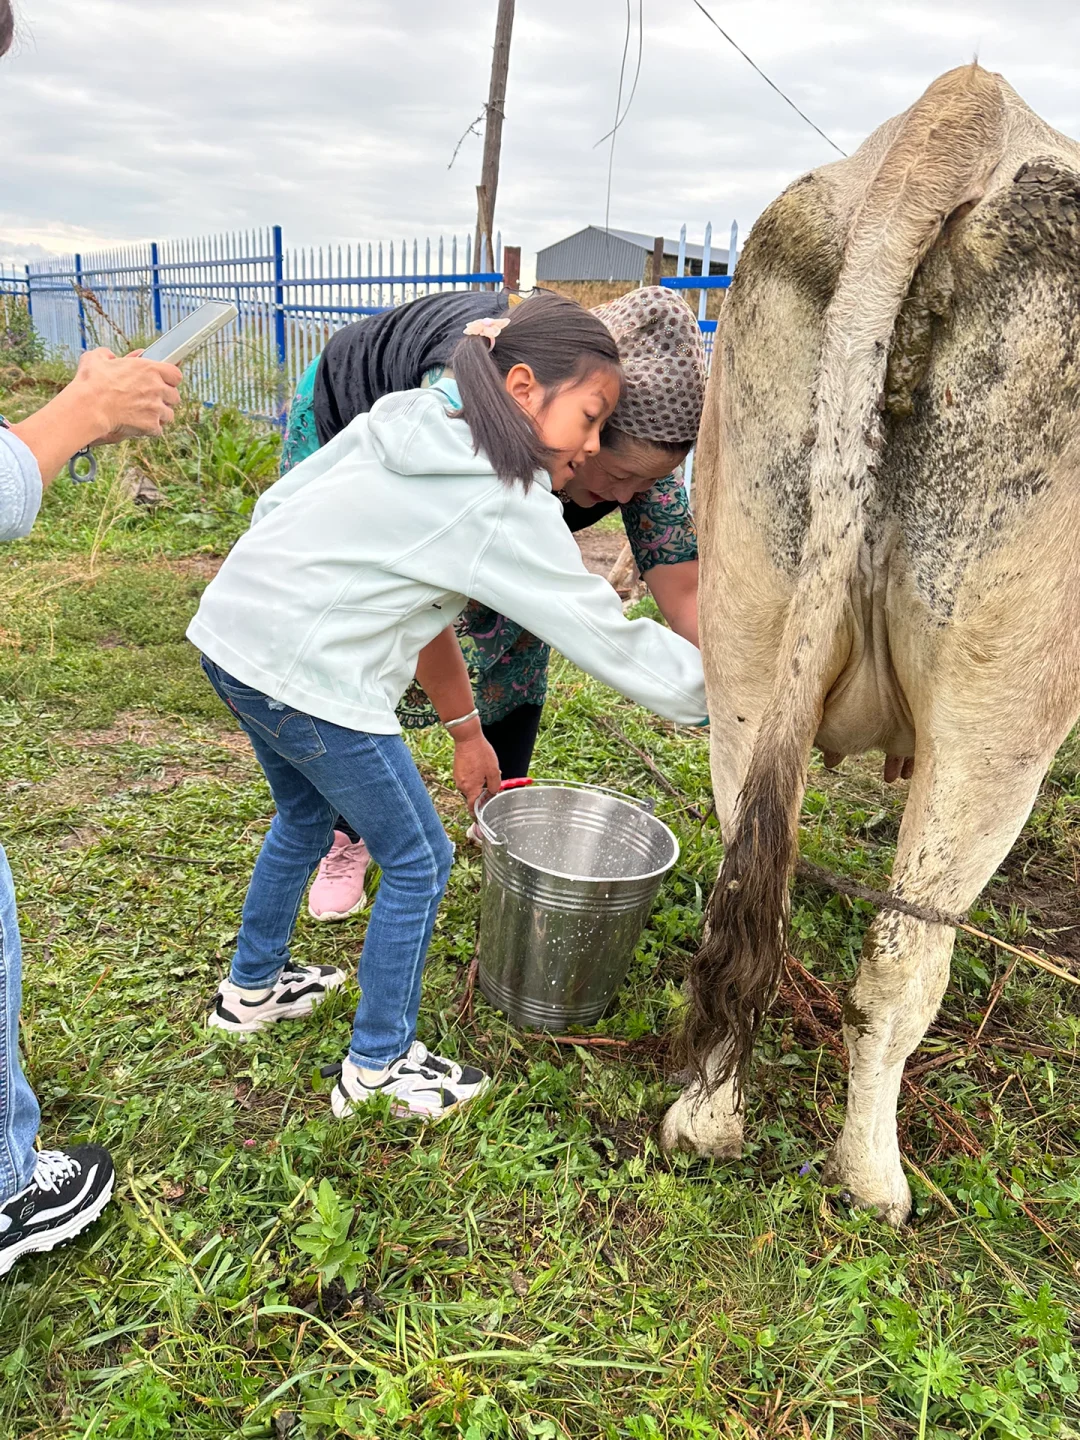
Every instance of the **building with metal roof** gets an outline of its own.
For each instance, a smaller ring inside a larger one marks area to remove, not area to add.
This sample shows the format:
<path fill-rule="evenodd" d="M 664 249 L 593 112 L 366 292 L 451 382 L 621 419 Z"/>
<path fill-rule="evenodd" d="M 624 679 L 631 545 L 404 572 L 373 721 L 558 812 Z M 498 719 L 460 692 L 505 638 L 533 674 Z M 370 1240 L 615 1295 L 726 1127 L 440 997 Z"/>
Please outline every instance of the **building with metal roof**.
<path fill-rule="evenodd" d="M 643 283 L 653 253 L 654 237 L 638 233 L 590 225 L 570 236 L 537 252 L 536 283 L 590 281 Z M 686 273 L 700 275 L 703 257 L 702 245 L 685 244 Z M 711 247 L 709 274 L 722 275 L 728 272 L 728 249 Z M 675 261 L 679 251 L 679 241 L 664 238 L 664 261 Z M 674 273 L 674 266 L 664 265 L 665 273 Z"/>

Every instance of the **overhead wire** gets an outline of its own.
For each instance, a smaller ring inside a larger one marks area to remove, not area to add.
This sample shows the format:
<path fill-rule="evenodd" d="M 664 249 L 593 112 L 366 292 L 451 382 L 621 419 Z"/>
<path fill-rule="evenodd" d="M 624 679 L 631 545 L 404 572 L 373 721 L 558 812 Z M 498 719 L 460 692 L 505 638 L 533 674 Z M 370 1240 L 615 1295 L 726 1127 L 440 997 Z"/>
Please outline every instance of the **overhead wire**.
<path fill-rule="evenodd" d="M 622 97 L 625 78 L 626 63 L 629 50 L 632 28 L 632 9 L 631 0 L 626 0 L 627 17 L 625 38 L 620 66 L 615 112 L 615 125 L 610 133 L 611 143 L 609 154 L 606 194 L 604 231 L 609 231 L 610 212 L 615 146 L 622 108 Z M 641 5 L 644 0 L 639 0 L 639 15 Z"/>
<path fill-rule="evenodd" d="M 638 51 L 634 78 L 630 94 L 621 116 L 617 116 L 615 124 L 612 129 L 607 132 L 595 143 L 593 149 L 597 147 L 612 136 L 621 126 L 625 120 L 633 103 L 641 72 L 643 55 L 643 0 L 639 0 L 638 15 Z"/>
<path fill-rule="evenodd" d="M 848 154 L 794 103 L 775 82 L 761 69 L 721 25 L 699 0 L 691 0 L 697 9 L 703 14 L 728 42 L 785 102 L 804 121 L 835 150 L 846 159 Z"/>

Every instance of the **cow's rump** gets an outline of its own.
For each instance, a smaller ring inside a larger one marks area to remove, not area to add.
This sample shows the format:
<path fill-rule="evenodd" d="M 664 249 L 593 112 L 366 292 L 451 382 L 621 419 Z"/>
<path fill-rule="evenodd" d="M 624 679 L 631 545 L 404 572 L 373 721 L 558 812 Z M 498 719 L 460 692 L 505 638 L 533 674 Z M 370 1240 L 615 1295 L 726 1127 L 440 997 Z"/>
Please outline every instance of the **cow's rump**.
<path fill-rule="evenodd" d="M 696 473 L 702 540 L 701 630 L 712 723 L 712 767 L 726 851 L 694 977 L 685 1056 L 698 1072 L 697 1099 L 744 1076 L 751 1045 L 784 963 L 788 882 L 811 743 L 840 754 L 869 749 L 915 754 L 915 776 L 892 882 L 906 894 L 954 913 L 970 904 L 1022 825 L 1046 763 L 1080 708 L 1076 583 L 1080 528 L 1076 410 L 1080 380 L 1080 148 L 1042 123 L 1001 79 L 974 66 L 942 76 L 908 112 L 883 126 L 852 157 L 802 178 L 766 211 L 750 236 L 721 317 Z M 909 929 L 922 923 L 892 915 L 879 921 L 868 942 L 879 957 L 927 948 Z M 987 766 L 1016 803 L 982 814 Z M 895 1176 L 873 1201 L 893 1213 L 899 1204 Z M 908 995 L 900 1002 L 921 1022 L 927 1004 Z M 934 985 L 940 977 L 941 943 L 933 942 Z"/>

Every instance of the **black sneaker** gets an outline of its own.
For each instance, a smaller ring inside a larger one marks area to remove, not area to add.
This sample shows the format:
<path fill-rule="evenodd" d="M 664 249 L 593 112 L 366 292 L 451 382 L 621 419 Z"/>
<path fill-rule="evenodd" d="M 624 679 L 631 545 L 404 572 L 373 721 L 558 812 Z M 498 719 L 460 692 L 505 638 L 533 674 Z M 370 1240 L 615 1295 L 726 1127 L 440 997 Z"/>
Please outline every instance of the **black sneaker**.
<path fill-rule="evenodd" d="M 343 985 L 346 977 L 342 971 L 330 966 L 308 965 L 288 965 L 283 970 L 274 985 L 257 997 L 251 999 L 227 978 L 221 982 L 207 1021 L 208 1026 L 240 1034 L 251 1034 L 281 1020 L 307 1017 L 329 992 Z"/>
<path fill-rule="evenodd" d="M 390 1064 L 375 1082 L 369 1084 L 364 1081 L 358 1068 L 346 1059 L 341 1066 L 325 1067 L 324 1076 L 338 1074 L 338 1080 L 331 1093 L 331 1105 L 335 1117 L 345 1118 L 353 1114 L 357 1108 L 379 1094 L 390 1095 L 392 1113 L 399 1118 L 416 1118 L 426 1121 L 434 1121 L 459 1108 L 485 1091 L 489 1085 L 489 1077 L 475 1067 L 465 1066 L 430 1052 L 422 1043 L 415 1041 L 406 1053 Z"/>
<path fill-rule="evenodd" d="M 107 1151 L 95 1145 L 80 1145 L 67 1150 L 39 1152 L 31 1184 L 0 1208 L 0 1276 L 5 1275 L 19 1258 L 30 1253 L 48 1251 L 74 1238 L 99 1217 L 112 1195 L 115 1175 L 113 1164 Z"/>

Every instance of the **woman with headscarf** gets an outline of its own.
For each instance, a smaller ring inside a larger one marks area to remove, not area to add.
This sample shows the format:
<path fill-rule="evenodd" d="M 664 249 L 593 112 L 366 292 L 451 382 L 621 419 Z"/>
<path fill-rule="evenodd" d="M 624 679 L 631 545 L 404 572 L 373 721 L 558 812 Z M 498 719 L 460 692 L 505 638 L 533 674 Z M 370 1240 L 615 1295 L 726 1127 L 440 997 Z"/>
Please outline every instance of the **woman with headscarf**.
<path fill-rule="evenodd" d="M 578 469 L 561 494 L 566 523 L 577 532 L 619 508 L 637 567 L 665 619 L 675 632 L 697 644 L 697 540 L 680 468 L 696 436 L 704 398 L 705 360 L 699 327 L 689 307 L 671 291 L 646 286 L 594 310 L 616 339 L 625 378 L 622 399 L 604 430 L 601 451 Z M 466 322 L 505 313 L 519 298 L 502 292 L 451 292 L 424 298 L 341 329 L 302 376 L 289 413 L 281 467 L 283 473 L 331 439 L 385 394 L 434 383 L 451 374 L 446 364 Z M 550 647 L 509 620 L 471 601 L 458 623 L 485 735 L 497 753 L 504 780 L 528 773 L 546 696 Z M 316 920 L 340 920 L 362 909 L 368 856 L 363 840 L 341 820 L 310 890 L 309 911 Z M 436 723 L 437 717 L 422 689 L 414 683 L 397 709 L 402 728 L 417 729 Z"/>

